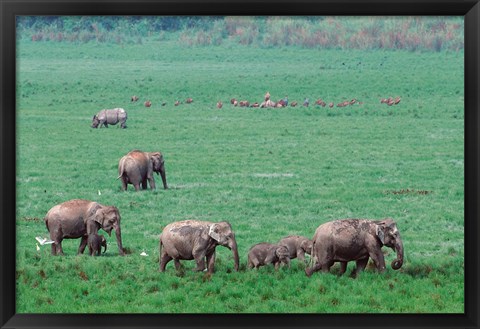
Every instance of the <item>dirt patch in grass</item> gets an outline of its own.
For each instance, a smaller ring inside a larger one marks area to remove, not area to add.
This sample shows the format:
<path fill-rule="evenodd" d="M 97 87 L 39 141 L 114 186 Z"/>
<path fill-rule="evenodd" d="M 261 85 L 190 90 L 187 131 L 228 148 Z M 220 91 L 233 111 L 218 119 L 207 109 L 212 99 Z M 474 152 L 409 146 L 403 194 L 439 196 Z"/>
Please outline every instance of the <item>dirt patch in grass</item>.
<path fill-rule="evenodd" d="M 389 190 L 385 191 L 385 194 L 404 195 L 408 194 L 413 195 L 415 194 L 420 195 L 427 195 L 433 193 L 433 191 L 425 190 L 420 190 L 410 189 L 406 188 L 408 189 L 393 190 Z"/>

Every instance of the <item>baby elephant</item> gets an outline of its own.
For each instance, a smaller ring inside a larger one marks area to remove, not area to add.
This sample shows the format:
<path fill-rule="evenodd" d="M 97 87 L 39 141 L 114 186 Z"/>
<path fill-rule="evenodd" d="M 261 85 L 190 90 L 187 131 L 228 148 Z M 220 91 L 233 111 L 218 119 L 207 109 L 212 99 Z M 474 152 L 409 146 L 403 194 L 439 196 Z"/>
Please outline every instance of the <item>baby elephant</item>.
<path fill-rule="evenodd" d="M 99 257 L 101 250 L 102 245 L 104 248 L 104 252 L 102 253 L 105 253 L 107 249 L 107 243 L 105 238 L 103 235 L 99 235 L 94 233 L 95 234 L 90 234 L 87 241 L 89 249 L 89 253 L 92 257 L 96 254 Z"/>
<path fill-rule="evenodd" d="M 258 269 L 258 267 L 270 264 L 274 264 L 276 270 L 278 269 L 281 263 L 283 263 L 290 266 L 290 262 L 289 251 L 286 246 L 281 246 L 277 244 L 265 243 L 260 243 L 251 247 L 248 253 L 248 267 Z"/>
<path fill-rule="evenodd" d="M 305 261 L 305 253 L 311 255 L 312 247 L 313 244 L 311 240 L 306 237 L 297 235 L 291 235 L 281 239 L 278 243 L 278 245 L 287 247 L 289 251 L 289 258 L 292 259 L 297 258 L 301 261 Z"/>

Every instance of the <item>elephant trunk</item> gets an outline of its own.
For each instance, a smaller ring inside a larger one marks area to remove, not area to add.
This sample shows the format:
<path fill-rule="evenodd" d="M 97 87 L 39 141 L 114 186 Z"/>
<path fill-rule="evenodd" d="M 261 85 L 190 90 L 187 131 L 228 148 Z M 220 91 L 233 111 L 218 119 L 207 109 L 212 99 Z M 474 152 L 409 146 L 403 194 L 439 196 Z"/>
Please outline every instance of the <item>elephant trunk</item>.
<path fill-rule="evenodd" d="M 237 244 L 235 240 L 234 240 L 232 244 L 231 249 L 233 253 L 234 259 L 234 267 L 235 271 L 239 271 L 239 257 Z"/>
<path fill-rule="evenodd" d="M 396 259 L 392 261 L 391 265 L 392 269 L 397 270 L 401 268 L 403 264 L 404 254 L 403 244 L 401 240 L 399 239 L 396 244 L 395 246 L 395 250 L 397 254 L 397 258 Z"/>
<path fill-rule="evenodd" d="M 114 226 L 116 237 L 118 247 L 120 256 L 121 255 L 122 256 L 126 255 L 124 249 L 122 245 L 121 232 L 120 225 L 116 225 L 118 226 Z"/>
<path fill-rule="evenodd" d="M 104 250 L 103 252 L 104 254 L 107 250 L 107 243 L 105 242 L 103 246 L 104 246 Z"/>
<path fill-rule="evenodd" d="M 168 189 L 166 178 L 166 173 L 164 165 L 162 165 L 162 167 L 160 169 L 160 173 L 162 180 L 164 188 L 164 189 Z"/>

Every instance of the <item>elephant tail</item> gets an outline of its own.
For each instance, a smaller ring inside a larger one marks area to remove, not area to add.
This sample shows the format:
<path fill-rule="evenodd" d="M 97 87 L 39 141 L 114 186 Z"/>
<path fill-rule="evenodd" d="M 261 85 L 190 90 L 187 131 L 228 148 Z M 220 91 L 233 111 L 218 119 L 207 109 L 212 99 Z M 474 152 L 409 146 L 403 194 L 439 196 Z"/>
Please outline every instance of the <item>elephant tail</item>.
<path fill-rule="evenodd" d="M 312 248 L 310 256 L 310 259 L 307 265 L 308 266 L 313 267 L 315 263 L 315 239 L 312 243 Z"/>
<path fill-rule="evenodd" d="M 159 270 L 161 271 L 162 254 L 162 246 L 163 248 L 162 239 L 162 234 L 160 234 L 159 243 Z"/>
<path fill-rule="evenodd" d="M 117 180 L 121 178 L 124 174 L 125 170 L 125 162 L 126 162 L 124 158 L 122 158 L 119 163 L 118 171 L 119 177 L 118 175 Z"/>
<path fill-rule="evenodd" d="M 51 231 L 49 230 L 48 221 L 48 217 L 45 217 L 44 220 L 47 230 L 47 231 Z"/>

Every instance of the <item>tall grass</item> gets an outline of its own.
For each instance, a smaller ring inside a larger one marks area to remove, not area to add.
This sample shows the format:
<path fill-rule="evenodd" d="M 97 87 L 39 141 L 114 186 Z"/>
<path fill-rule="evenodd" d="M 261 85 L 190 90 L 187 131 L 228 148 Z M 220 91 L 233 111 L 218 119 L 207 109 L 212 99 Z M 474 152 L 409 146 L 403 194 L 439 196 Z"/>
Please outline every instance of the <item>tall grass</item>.
<path fill-rule="evenodd" d="M 254 45 L 258 47 L 278 47 L 295 46 L 304 48 L 327 49 L 359 49 L 363 50 L 382 49 L 392 49 L 414 51 L 437 51 L 445 50 L 458 51 L 464 48 L 463 22 L 461 17 L 340 17 L 333 16 L 303 17 L 242 17 L 232 16 L 175 18 L 166 16 L 152 17 L 134 17 L 117 18 L 93 17 L 76 17 L 36 18 L 33 23 L 30 17 L 18 18 L 18 29 L 23 37 L 29 37 L 33 41 L 79 42 L 83 43 L 88 42 L 141 43 L 147 38 L 153 36 L 159 39 L 173 38 L 186 47 L 219 45 L 232 42 L 243 45 Z"/>

